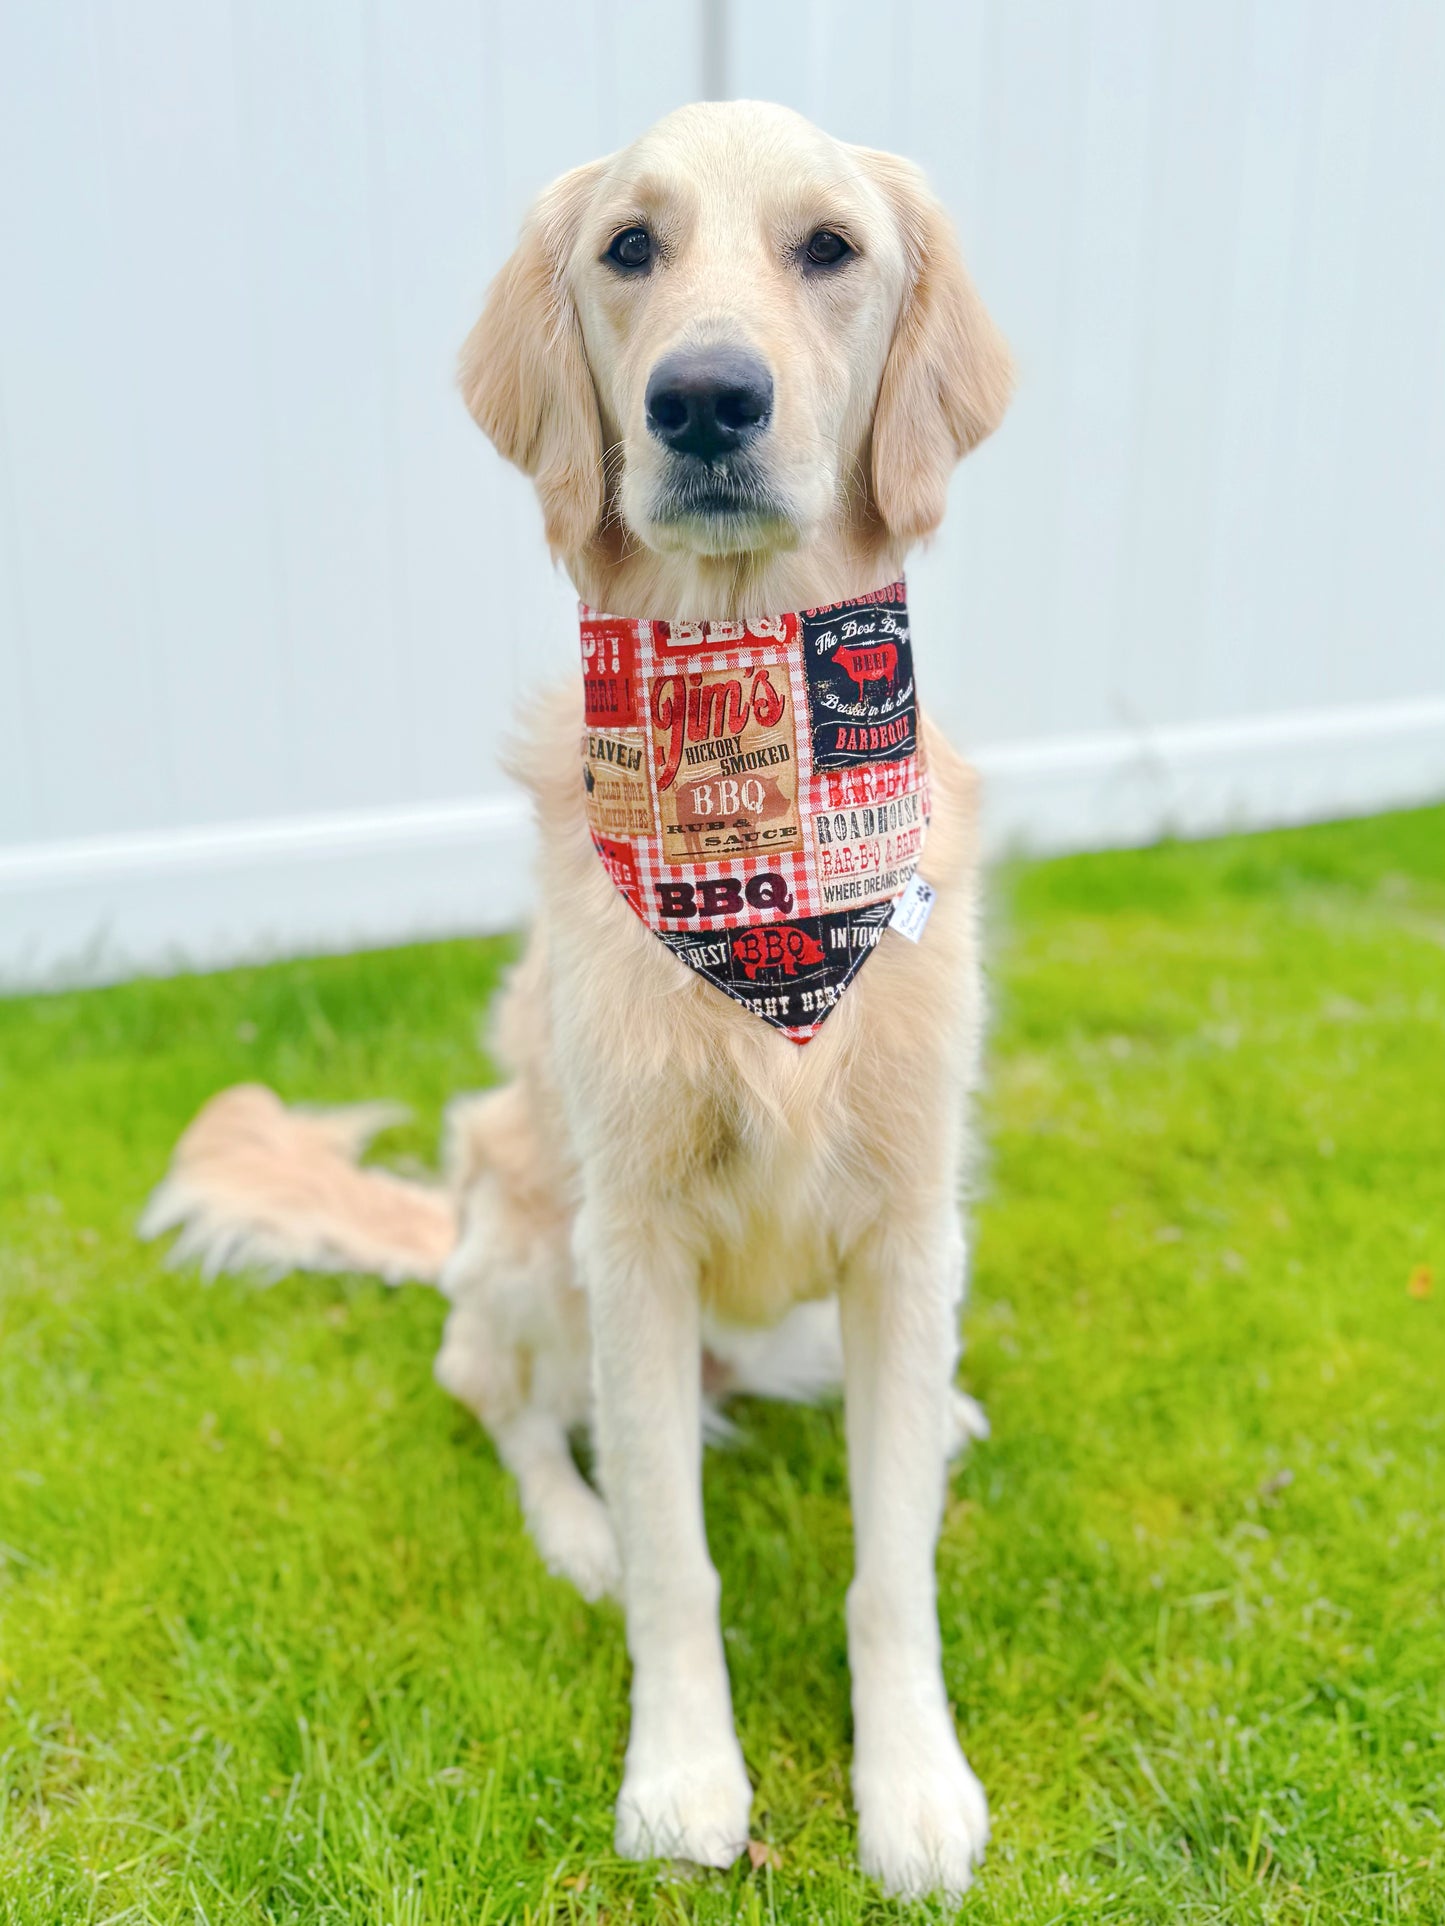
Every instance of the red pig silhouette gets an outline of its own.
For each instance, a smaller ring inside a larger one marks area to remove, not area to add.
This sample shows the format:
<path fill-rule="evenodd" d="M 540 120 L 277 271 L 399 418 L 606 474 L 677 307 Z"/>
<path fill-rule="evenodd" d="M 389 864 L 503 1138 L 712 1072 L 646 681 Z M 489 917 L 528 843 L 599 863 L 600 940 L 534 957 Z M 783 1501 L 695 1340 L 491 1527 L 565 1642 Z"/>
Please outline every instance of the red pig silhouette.
<path fill-rule="evenodd" d="M 821 945 L 803 930 L 791 925 L 771 925 L 748 930 L 734 937 L 731 945 L 733 956 L 743 964 L 748 980 L 753 981 L 759 972 L 781 967 L 787 976 L 795 975 L 799 964 L 808 965 L 824 962 L 824 952 Z"/>
<path fill-rule="evenodd" d="M 886 680 L 889 684 L 893 682 L 897 666 L 898 656 L 897 646 L 889 641 L 865 647 L 844 647 L 835 651 L 833 658 L 858 685 L 858 701 L 864 701 L 865 687 L 869 681 Z"/>

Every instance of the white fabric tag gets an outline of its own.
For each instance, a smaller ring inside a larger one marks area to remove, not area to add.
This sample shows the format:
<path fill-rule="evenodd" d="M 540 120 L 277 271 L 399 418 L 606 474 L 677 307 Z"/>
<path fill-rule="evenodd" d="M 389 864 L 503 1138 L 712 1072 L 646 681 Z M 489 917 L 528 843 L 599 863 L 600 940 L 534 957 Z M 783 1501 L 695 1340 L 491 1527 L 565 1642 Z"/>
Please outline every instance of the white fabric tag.
<path fill-rule="evenodd" d="M 907 885 L 898 898 L 889 923 L 890 927 L 913 943 L 920 940 L 934 904 L 937 891 L 915 872 Z"/>

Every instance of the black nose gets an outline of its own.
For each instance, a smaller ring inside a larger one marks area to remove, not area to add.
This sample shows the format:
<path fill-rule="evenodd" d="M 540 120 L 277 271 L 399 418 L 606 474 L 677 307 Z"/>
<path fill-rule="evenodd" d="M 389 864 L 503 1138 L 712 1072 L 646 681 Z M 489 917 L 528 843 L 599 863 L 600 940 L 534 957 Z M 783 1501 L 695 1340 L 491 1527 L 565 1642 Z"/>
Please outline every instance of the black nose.
<path fill-rule="evenodd" d="M 765 427 L 773 407 L 773 381 L 767 367 L 754 355 L 738 348 L 718 347 L 681 350 L 665 357 L 654 370 L 647 384 L 645 403 L 648 429 L 674 452 L 715 461 L 737 451 Z"/>

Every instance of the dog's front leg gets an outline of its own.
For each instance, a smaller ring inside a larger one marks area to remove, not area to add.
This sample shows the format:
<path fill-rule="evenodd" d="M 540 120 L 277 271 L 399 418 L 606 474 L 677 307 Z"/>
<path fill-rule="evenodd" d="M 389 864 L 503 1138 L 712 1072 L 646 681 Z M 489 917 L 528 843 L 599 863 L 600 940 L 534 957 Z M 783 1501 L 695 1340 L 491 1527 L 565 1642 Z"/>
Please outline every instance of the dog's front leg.
<path fill-rule="evenodd" d="M 751 1792 L 734 1726 L 719 1620 L 719 1581 L 706 1544 L 701 1493 L 701 1345 L 696 1260 L 652 1220 L 585 1207 L 579 1217 L 576 1247 L 587 1283 L 593 1327 L 596 1415 L 602 1483 L 618 1535 L 632 1677 L 632 1723 L 617 1814 L 617 1851 L 628 1857 L 665 1856 L 721 1867 L 731 1864 L 747 1845 Z"/>
<path fill-rule="evenodd" d="M 875 1233 L 849 1263 L 840 1296 L 844 1338 L 847 1439 L 855 1523 L 856 1567 L 847 1603 L 854 1720 L 854 1781 L 862 1864 L 892 1893 L 913 1896 L 938 1889 L 956 1897 L 966 1888 L 988 1838 L 988 1814 L 983 1790 L 960 1749 L 943 1683 L 934 1563 L 949 1448 L 949 1392 L 957 1345 L 955 1320 L 962 1291 L 964 1248 L 956 1213 L 949 1207 L 927 1225 L 892 1223 Z"/>

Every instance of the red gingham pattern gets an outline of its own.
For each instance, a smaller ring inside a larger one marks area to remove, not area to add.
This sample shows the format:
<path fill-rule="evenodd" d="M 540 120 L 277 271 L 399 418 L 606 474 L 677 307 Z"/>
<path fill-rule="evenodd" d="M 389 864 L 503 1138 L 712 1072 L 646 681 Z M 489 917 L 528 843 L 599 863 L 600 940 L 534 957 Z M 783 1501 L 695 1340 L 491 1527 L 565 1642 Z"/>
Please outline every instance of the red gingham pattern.
<path fill-rule="evenodd" d="M 644 901 L 632 905 L 650 929 L 706 932 L 827 914 L 815 865 L 813 822 L 826 803 L 827 776 L 815 776 L 801 615 L 772 618 L 785 636 L 757 636 L 755 632 L 735 645 L 710 645 L 702 623 L 696 640 L 674 648 L 670 623 L 604 616 L 581 605 L 584 670 L 590 666 L 589 624 L 606 624 L 610 634 L 636 638 L 636 724 L 644 737 L 654 834 L 629 839 Z M 663 854 L 663 817 L 649 712 L 650 689 L 659 674 L 687 674 L 693 670 L 722 670 L 742 674 L 764 666 L 786 670 L 794 731 L 794 771 L 801 847 L 671 864 Z M 750 878 L 767 875 L 784 877 L 789 903 L 747 903 L 731 915 L 664 917 L 659 910 L 659 886 L 735 878 L 746 889 Z M 925 823 L 929 814 L 929 781 L 915 754 L 903 765 L 908 771 L 894 795 L 918 794 Z M 862 602 L 905 598 L 902 583 L 860 598 Z M 860 776 L 881 765 L 865 765 L 845 774 Z M 813 1034 L 815 1024 L 797 1035 Z"/>
<path fill-rule="evenodd" d="M 737 648 L 703 646 L 689 652 L 663 646 L 654 637 L 654 630 L 666 631 L 666 623 L 641 622 L 639 632 L 644 717 L 654 675 L 703 669 L 744 673 L 761 665 L 786 669 L 794 732 L 798 815 L 802 830 L 802 846 L 792 850 L 727 856 L 715 861 L 674 865 L 665 861 L 660 831 L 636 844 L 637 864 L 646 902 L 654 911 L 643 919 L 660 928 L 710 930 L 776 921 L 780 915 L 811 915 L 817 912 L 817 885 L 808 844 L 806 815 L 812 775 L 811 733 L 801 643 L 796 637 L 790 646 L 771 640 Z M 745 907 L 732 917 L 666 918 L 656 912 L 659 884 L 735 877 L 743 883 L 762 874 L 784 875 L 794 901 L 791 909 Z M 662 820 L 655 756 L 651 752 L 650 726 L 643 725 L 649 744 L 648 764 L 655 824 Z"/>

